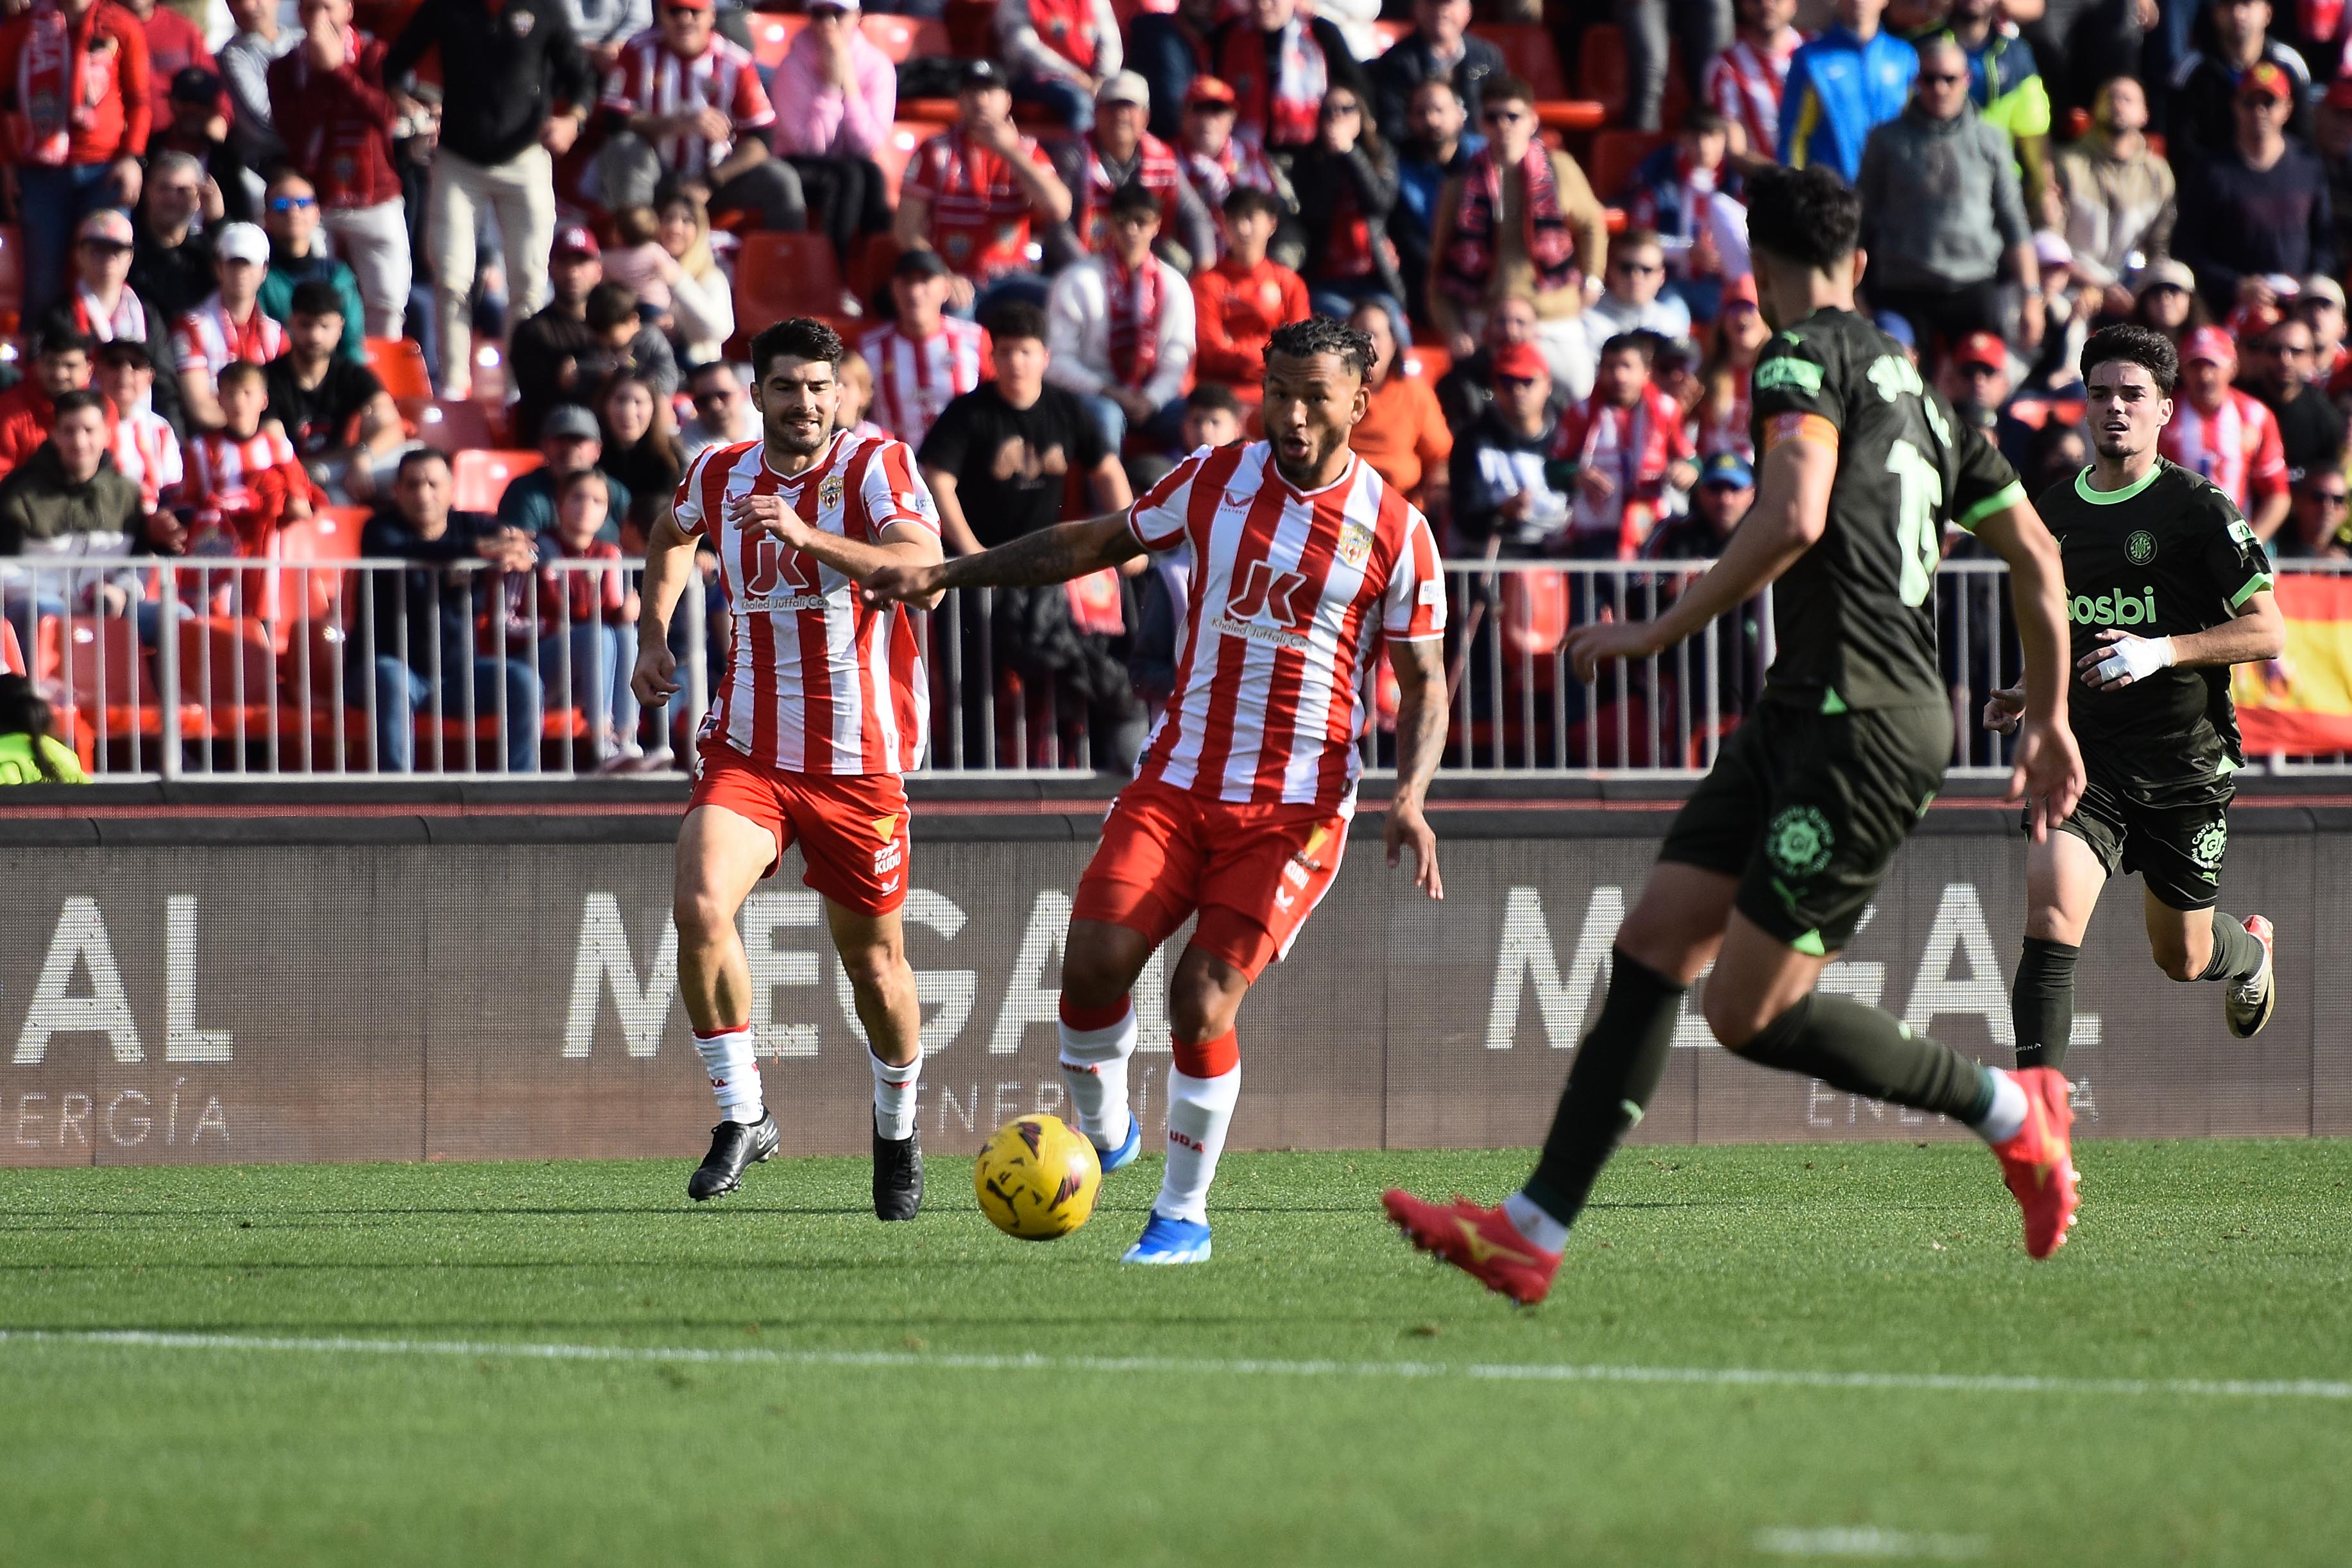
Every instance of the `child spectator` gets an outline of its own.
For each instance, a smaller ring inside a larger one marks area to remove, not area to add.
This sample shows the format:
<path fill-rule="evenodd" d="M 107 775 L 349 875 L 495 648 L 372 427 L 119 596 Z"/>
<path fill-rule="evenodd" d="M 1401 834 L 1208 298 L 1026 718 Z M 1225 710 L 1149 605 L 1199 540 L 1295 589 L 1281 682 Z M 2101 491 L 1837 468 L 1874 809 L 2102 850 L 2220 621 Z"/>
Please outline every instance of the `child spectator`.
<path fill-rule="evenodd" d="M 263 366 L 240 360 L 223 369 L 217 384 L 223 425 L 196 436 L 190 450 L 184 504 L 193 509 L 191 553 L 258 555 L 276 529 L 309 517 L 327 501 L 310 478 L 282 426 L 265 418 L 268 395 Z"/>
<path fill-rule="evenodd" d="M 667 315 L 673 306 L 664 262 L 672 259 L 660 242 L 660 220 L 651 206 L 627 206 L 614 214 L 615 244 L 603 254 L 604 279 L 632 289 L 640 306 L 649 308 L 656 317 Z"/>
<path fill-rule="evenodd" d="M 144 511 L 154 514 L 165 495 L 175 495 L 184 477 L 183 449 L 171 424 L 152 409 L 152 395 L 157 379 L 146 343 L 119 338 L 100 348 L 95 381 L 116 414 L 110 453 L 119 470 L 138 486 Z"/>
<path fill-rule="evenodd" d="M 893 308 L 890 321 L 866 333 L 858 347 L 876 378 L 877 395 L 872 410 L 881 426 L 915 449 L 950 401 L 978 385 L 990 357 L 989 333 L 982 326 L 944 314 L 954 279 L 946 261 L 934 250 L 920 247 L 899 254 L 888 286 Z"/>
<path fill-rule="evenodd" d="M 71 331 L 56 331 L 44 336 L 31 368 L 32 374 L 0 395 L 0 478 L 5 478 L 49 436 L 56 420 L 55 399 L 89 385 L 93 342 L 89 337 Z"/>
<path fill-rule="evenodd" d="M 1254 406 L 1261 399 L 1265 349 L 1275 328 L 1310 314 L 1307 286 L 1297 273 L 1267 258 L 1266 251 L 1284 213 L 1280 201 L 1266 190 L 1243 185 L 1226 196 L 1222 213 L 1225 254 L 1214 266 L 1198 271 L 1191 281 L 1196 306 L 1197 373 L 1203 381 L 1227 384 L 1244 403 Z"/>
<path fill-rule="evenodd" d="M 1117 454 L 1129 429 L 1154 426 L 1153 438 L 1164 443 L 1182 416 L 1178 404 L 1196 347 L 1193 298 L 1182 276 L 1150 253 L 1160 227 L 1160 205 L 1152 193 L 1131 184 L 1116 192 L 1109 205 L 1108 243 L 1103 254 L 1086 257 L 1055 277 L 1049 298 L 1048 380 L 1078 395 L 1098 426 L 1106 449 Z"/>
<path fill-rule="evenodd" d="M 643 754 L 636 737 L 639 706 L 631 688 L 627 637 L 639 615 L 639 595 L 626 582 L 620 546 L 599 539 L 607 522 L 611 497 L 604 476 L 590 468 L 572 473 L 557 483 L 553 535 L 541 540 L 539 574 L 540 669 L 551 707 L 578 706 L 586 717 L 598 765 L 607 770 L 638 762 Z M 610 562 L 608 567 L 559 569 L 558 563 Z"/>
<path fill-rule="evenodd" d="M 1627 560 L 1637 558 L 1660 516 L 1666 489 L 1687 489 L 1697 479 L 1695 451 L 1678 406 L 1651 383 L 1653 348 L 1646 335 L 1626 334 L 1609 339 L 1601 349 L 1593 395 L 1564 416 L 1553 446 L 1553 458 L 1564 466 L 1556 478 L 1573 480 L 1566 553 L 1578 557 Z"/>

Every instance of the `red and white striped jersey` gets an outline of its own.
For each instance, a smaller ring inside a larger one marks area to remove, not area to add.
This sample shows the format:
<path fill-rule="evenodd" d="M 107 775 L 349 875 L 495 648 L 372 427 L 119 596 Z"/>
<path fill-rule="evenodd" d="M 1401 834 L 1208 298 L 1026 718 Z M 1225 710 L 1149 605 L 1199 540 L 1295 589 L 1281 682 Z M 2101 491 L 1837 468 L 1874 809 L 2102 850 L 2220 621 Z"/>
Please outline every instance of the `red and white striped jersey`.
<path fill-rule="evenodd" d="M 691 132 L 658 139 L 653 142 L 666 173 L 674 177 L 698 177 L 726 160 L 741 136 L 771 127 L 776 117 L 752 55 L 725 37 L 714 34 L 706 51 L 690 60 L 677 56 L 657 29 L 638 33 L 625 46 L 604 84 L 600 106 L 617 113 L 675 117 L 714 107 L 728 118 L 736 134 L 716 142 Z"/>
<path fill-rule="evenodd" d="M 1769 159 L 1775 156 L 1779 145 L 1778 122 L 1790 62 L 1804 36 L 1787 28 L 1780 37 L 1786 47 L 1760 49 L 1746 38 L 1739 39 L 1707 61 L 1702 77 L 1701 96 L 1708 105 L 1744 129 L 1748 152 Z"/>
<path fill-rule="evenodd" d="M 1375 628 L 1398 642 L 1436 639 L 1445 629 L 1445 595 L 1436 544 L 1426 518 L 1360 458 L 1352 458 L 1340 479 L 1312 493 L 1295 489 L 1276 471 L 1267 442 L 1196 450 L 1130 508 L 1129 526 L 1145 549 L 1161 552 L 1189 542 L 1194 565 L 1176 654 L 1175 687 L 1146 747 L 1138 776 L 1230 803 L 1311 805 L 1343 814 L 1351 811 L 1360 763 L 1355 742 L 1367 716 L 1360 689 L 1364 657 Z"/>
<path fill-rule="evenodd" d="M 1009 163 L 952 126 L 924 142 L 905 171 L 903 189 L 929 202 L 928 238 L 954 271 L 983 286 L 1010 272 L 1027 269 L 1033 213 L 1028 195 Z M 1037 167 L 1051 170 L 1051 161 L 1033 139 L 1024 135 L 1017 154 Z"/>
<path fill-rule="evenodd" d="M 241 438 L 224 431 L 205 431 L 193 437 L 189 450 L 190 505 L 228 515 L 247 512 L 257 501 L 254 487 L 261 475 L 282 465 L 298 463 L 298 457 L 283 428 L 273 422 L 264 424 L 254 435 Z"/>
<path fill-rule="evenodd" d="M 925 340 L 911 339 L 895 322 L 867 332 L 858 346 L 872 371 L 877 393 L 868 413 L 877 424 L 916 450 L 948 402 L 977 386 L 989 367 L 991 345 L 987 331 L 975 323 L 943 316 L 940 331 Z"/>
<path fill-rule="evenodd" d="M 2250 395 L 2233 387 L 2226 389 L 2221 405 L 2211 415 L 2201 414 L 2185 394 L 2178 399 L 2173 418 L 2159 435 L 2159 455 L 2205 479 L 2226 494 L 2243 514 L 2253 515 L 2257 497 L 2265 499 L 2286 491 L 2290 482 L 2278 426 L 2267 407 Z"/>
<path fill-rule="evenodd" d="M 814 463 L 789 480 L 769 468 L 760 439 L 709 448 L 688 469 L 674 499 L 676 521 L 685 533 L 709 537 L 719 557 L 736 616 L 730 671 L 702 729 L 762 766 L 784 772 L 828 774 L 899 773 L 919 765 L 928 739 L 929 689 L 911 621 L 899 606 L 865 607 L 850 577 L 755 528 L 746 531 L 726 515 L 730 499 L 778 495 L 804 521 L 830 533 L 875 543 L 894 525 L 940 532 L 936 509 L 904 443 L 837 431 Z"/>
<path fill-rule="evenodd" d="M 180 484 L 184 477 L 183 454 L 177 437 L 168 421 L 152 412 L 133 411 L 117 419 L 111 452 L 118 468 L 139 487 L 145 510 L 155 510 L 162 493 Z"/>
<path fill-rule="evenodd" d="M 172 330 L 173 368 L 180 373 L 202 367 L 215 380 L 227 364 L 241 360 L 262 365 L 286 353 L 290 343 L 283 325 L 263 313 L 257 301 L 242 326 L 231 320 L 217 292 L 178 319 Z"/>

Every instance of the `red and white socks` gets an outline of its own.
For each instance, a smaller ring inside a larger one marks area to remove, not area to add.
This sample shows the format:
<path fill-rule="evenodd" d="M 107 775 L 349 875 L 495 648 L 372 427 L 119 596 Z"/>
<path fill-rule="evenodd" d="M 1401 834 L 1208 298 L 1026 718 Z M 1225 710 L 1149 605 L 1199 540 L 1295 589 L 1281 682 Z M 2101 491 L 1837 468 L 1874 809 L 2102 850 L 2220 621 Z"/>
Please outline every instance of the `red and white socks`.
<path fill-rule="evenodd" d="M 1116 1151 L 1127 1139 L 1131 1118 L 1129 1099 L 1128 1063 L 1137 1043 L 1137 1023 L 1130 998 L 1123 997 L 1108 1008 L 1078 1009 L 1065 996 L 1061 1002 L 1058 1027 L 1060 1066 L 1079 1130 L 1101 1149 Z"/>
<path fill-rule="evenodd" d="M 1235 1033 L 1230 1031 L 1217 1039 L 1192 1046 L 1178 1043 L 1174 1047 L 1176 1065 L 1170 1074 L 1167 1115 L 1167 1164 L 1155 1212 L 1167 1217 L 1207 1224 L 1205 1204 L 1238 1099 L 1241 1079 Z"/>
<path fill-rule="evenodd" d="M 750 1125 L 759 1122 L 765 1113 L 760 1071 L 755 1059 L 753 1032 L 748 1024 L 709 1035 L 696 1030 L 694 1039 L 723 1120 Z"/>
<path fill-rule="evenodd" d="M 919 1052 L 915 1060 L 900 1067 L 886 1063 L 868 1051 L 873 1074 L 876 1131 L 881 1138 L 899 1142 L 912 1136 L 916 1131 L 918 1086 L 922 1062 Z"/>

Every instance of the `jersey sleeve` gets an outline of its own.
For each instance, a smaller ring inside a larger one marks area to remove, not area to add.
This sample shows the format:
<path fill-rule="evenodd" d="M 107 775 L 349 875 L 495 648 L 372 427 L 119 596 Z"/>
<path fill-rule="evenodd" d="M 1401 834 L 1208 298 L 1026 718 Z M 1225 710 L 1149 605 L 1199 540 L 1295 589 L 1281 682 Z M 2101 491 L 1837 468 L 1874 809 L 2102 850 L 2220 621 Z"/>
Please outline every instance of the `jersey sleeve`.
<path fill-rule="evenodd" d="M 1136 540 L 1147 550 L 1158 554 L 1172 549 L 1184 541 L 1193 484 L 1213 450 L 1203 446 L 1193 452 L 1132 504 L 1129 512 L 1129 526 Z"/>
<path fill-rule="evenodd" d="M 2240 611 L 2255 594 L 2272 589 L 2275 575 L 2267 551 L 2248 522 L 2224 494 L 2209 489 L 2213 514 L 2201 560 L 2216 591 L 2233 611 Z"/>
<path fill-rule="evenodd" d="M 708 471 L 714 457 L 726 448 L 714 447 L 707 449 L 691 463 L 677 487 L 673 499 L 673 515 L 679 531 L 690 537 L 706 535 L 708 522 L 704 505 Z"/>
<path fill-rule="evenodd" d="M 196 319 L 191 314 L 177 319 L 171 331 L 173 369 L 181 374 L 192 369 L 206 367 L 207 363 Z"/>
<path fill-rule="evenodd" d="M 1928 395 L 1938 400 L 1931 408 L 1944 417 L 1947 427 L 1956 430 L 1955 480 L 1948 500 L 1948 519 L 1961 529 L 1973 531 L 1981 521 L 2029 499 L 2014 469 L 1990 440 L 1962 424 L 1941 401 L 1939 395 L 1931 392 Z"/>
<path fill-rule="evenodd" d="M 1832 445 L 1843 430 L 1844 410 L 1841 389 L 1832 383 L 1831 368 L 1819 344 L 1793 331 L 1777 332 L 1768 342 L 1751 374 L 1751 434 L 1759 459 L 1781 440 L 1808 434 Z"/>
<path fill-rule="evenodd" d="M 2279 426 L 2268 410 L 2248 399 L 2250 405 L 2262 410 L 2259 421 L 2248 420 L 2251 450 L 2247 454 L 2248 487 L 2251 494 L 2265 499 L 2286 493 L 2290 485 L 2290 476 L 2284 457 Z M 2250 428 L 2259 423 L 2259 432 Z"/>
<path fill-rule="evenodd" d="M 775 123 L 776 113 L 761 78 L 756 62 L 748 54 L 737 63 L 735 86 L 729 110 L 730 121 L 739 132 L 763 129 Z"/>
<path fill-rule="evenodd" d="M 1418 508 L 1407 508 L 1406 535 L 1382 595 L 1382 630 L 1393 641 L 1424 641 L 1443 637 L 1446 624 L 1445 585 L 1433 530 Z"/>
<path fill-rule="evenodd" d="M 878 540 L 887 529 L 901 525 L 917 528 L 937 537 L 941 531 L 935 502 L 915 466 L 913 456 L 904 443 L 894 440 L 883 443 L 866 465 L 861 484 L 861 500 L 872 534 Z"/>

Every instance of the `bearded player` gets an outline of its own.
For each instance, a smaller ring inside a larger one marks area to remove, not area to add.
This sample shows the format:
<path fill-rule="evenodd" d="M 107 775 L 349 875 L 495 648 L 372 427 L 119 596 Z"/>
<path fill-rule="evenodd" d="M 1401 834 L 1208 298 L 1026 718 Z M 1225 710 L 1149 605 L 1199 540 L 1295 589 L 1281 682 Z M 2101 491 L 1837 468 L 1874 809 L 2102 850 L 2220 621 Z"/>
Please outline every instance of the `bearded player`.
<path fill-rule="evenodd" d="M 2059 554 L 2007 463 L 1925 385 L 1902 349 L 1854 310 L 1860 200 L 1831 172 L 1769 170 L 1750 182 L 1750 231 L 1762 310 L 1775 329 L 1750 382 L 1759 480 L 1756 503 L 1716 564 L 1658 621 L 1588 624 L 1571 634 L 1569 656 L 1587 681 L 1600 660 L 1661 653 L 1773 583 L 1778 651 L 1759 701 L 1675 818 L 1642 897 L 1619 931 L 1601 1014 L 1580 1047 L 1539 1163 L 1524 1190 L 1491 1210 L 1459 1199 L 1448 1208 L 1391 1191 L 1383 1204 L 1411 1240 L 1523 1304 L 1544 1297 L 1594 1179 L 1657 1089 L 1685 991 L 1712 959 L 1703 1011 L 1717 1040 L 1751 1061 L 1963 1122 L 1987 1140 L 2024 1212 L 2028 1252 L 2044 1258 L 2063 1242 L 2075 1208 L 2066 1083 L 2053 1069 L 1990 1069 L 1848 996 L 1814 994 L 1821 973 L 1848 942 L 1894 852 L 1937 793 L 1953 745 L 1951 713 L 1940 671 L 1930 591 L 1947 522 L 1968 528 L 2008 563 L 2027 673 L 2011 794 L 2031 789 L 2036 835 L 2074 810 L 2084 771 L 2067 726 Z"/>
<path fill-rule="evenodd" d="M 2267 1023 L 2274 1005 L 2272 921 L 2216 912 L 2233 771 L 2243 763 L 2229 689 L 2230 666 L 2277 657 L 2285 641 L 2268 556 L 2252 527 L 2221 489 L 2158 456 L 2158 439 L 2172 417 L 2179 362 L 2169 339 L 2141 326 L 2117 325 L 2093 334 L 2081 353 L 2095 461 L 2037 503 L 2062 548 L 2077 682 L 2071 716 L 2085 761 L 2088 783 L 2077 809 L 2028 851 L 2027 926 L 2011 998 L 2019 1066 L 2061 1068 L 2070 1042 L 2079 944 L 2105 883 L 2121 870 L 2142 875 L 2146 929 L 2156 964 L 2173 980 L 2222 982 L 2225 1021 L 2233 1035 L 2249 1038 Z M 1984 722 L 2000 731 L 2015 728 L 2023 698 L 2014 689 L 1994 693 Z"/>
<path fill-rule="evenodd" d="M 911 1220 L 921 1205 L 922 1165 L 915 1125 L 920 1011 L 900 931 L 908 868 L 908 806 L 900 773 L 919 763 L 927 739 L 928 689 L 912 628 L 902 611 L 861 604 L 856 586 L 885 569 L 921 568 L 941 558 L 938 514 L 904 444 L 835 429 L 843 343 L 822 321 L 794 318 L 763 329 L 751 343 L 760 438 L 711 448 L 693 462 L 648 544 L 634 688 L 642 702 L 659 705 L 679 690 L 667 638 L 673 609 L 694 574 L 698 540 L 716 549 L 737 616 L 729 674 L 700 730 L 696 784 L 677 844 L 675 896 L 680 987 L 722 1118 L 687 1191 L 698 1202 L 736 1190 L 744 1168 L 778 1152 L 778 1127 L 764 1105 L 750 1024 L 752 984 L 736 918 L 746 897 L 797 842 L 806 866 L 802 881 L 819 895 L 867 1038 L 874 1082 L 872 1197 L 879 1219 Z"/>
<path fill-rule="evenodd" d="M 1212 1255 L 1205 1202 L 1241 1087 L 1235 1019 L 1248 988 L 1288 947 L 1337 875 L 1353 809 L 1367 653 L 1385 633 L 1400 689 L 1396 787 L 1383 826 L 1389 864 L 1411 850 L 1416 886 L 1434 900 L 1443 889 L 1423 799 L 1444 742 L 1444 588 L 1434 541 L 1424 517 L 1349 448 L 1350 432 L 1366 413 L 1371 346 L 1362 333 L 1324 317 L 1278 328 L 1265 353 L 1263 416 L 1269 440 L 1196 451 L 1126 511 L 1042 531 L 976 556 L 877 573 L 865 587 L 868 602 L 919 598 L 955 586 L 1047 584 L 1189 544 L 1194 560 L 1173 689 L 1132 782 L 1118 797 L 1075 898 L 1062 971 L 1060 1058 L 1074 1109 L 1108 1172 L 1135 1160 L 1142 1136 L 1129 1108 L 1126 1068 L 1138 1035 L 1130 992 L 1150 954 L 1197 910 L 1200 924 L 1174 969 L 1169 1002 L 1175 1064 L 1169 1085 L 1166 1176 L 1148 1223 L 1125 1262 L 1186 1265 Z"/>

